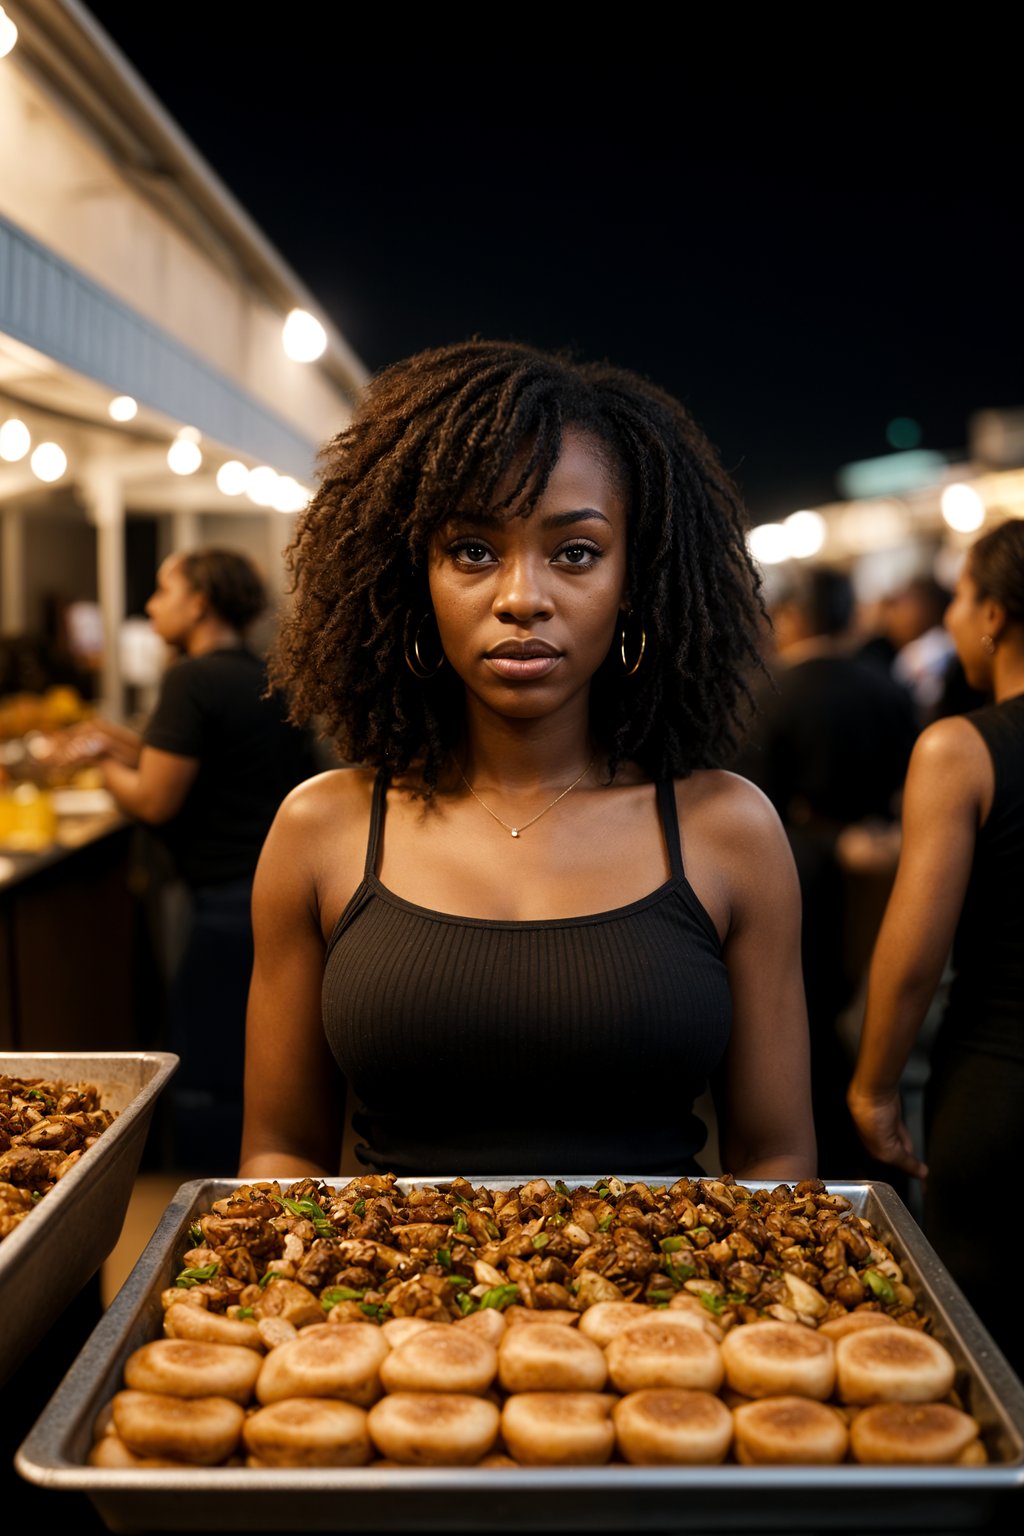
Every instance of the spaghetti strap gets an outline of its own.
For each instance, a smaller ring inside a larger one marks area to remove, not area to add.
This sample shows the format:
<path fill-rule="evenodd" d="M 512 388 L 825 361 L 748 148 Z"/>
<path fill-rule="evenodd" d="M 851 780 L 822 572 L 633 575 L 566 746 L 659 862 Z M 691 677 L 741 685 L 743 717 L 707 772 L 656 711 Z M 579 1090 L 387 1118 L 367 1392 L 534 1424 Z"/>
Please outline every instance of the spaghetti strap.
<path fill-rule="evenodd" d="M 373 789 L 366 858 L 364 870 L 364 881 L 376 875 L 379 858 L 380 844 L 384 818 L 388 780 L 386 773 L 383 769 L 376 774 Z"/>
<path fill-rule="evenodd" d="M 671 874 L 676 879 L 683 877 L 684 870 L 681 852 L 679 827 L 675 795 L 674 780 L 658 780 L 656 787 L 658 808 L 669 855 Z"/>

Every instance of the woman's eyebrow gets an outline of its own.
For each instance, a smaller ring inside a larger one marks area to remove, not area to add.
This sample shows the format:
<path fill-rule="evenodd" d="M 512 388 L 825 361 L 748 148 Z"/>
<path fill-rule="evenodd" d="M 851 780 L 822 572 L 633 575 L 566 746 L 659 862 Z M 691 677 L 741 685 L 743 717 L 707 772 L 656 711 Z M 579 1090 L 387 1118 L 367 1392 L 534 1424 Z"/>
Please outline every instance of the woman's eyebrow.
<path fill-rule="evenodd" d="M 611 526 L 610 520 L 596 509 L 590 508 L 584 508 L 579 510 L 547 515 L 542 519 L 542 527 L 557 528 L 568 526 L 585 521 L 597 520 Z"/>

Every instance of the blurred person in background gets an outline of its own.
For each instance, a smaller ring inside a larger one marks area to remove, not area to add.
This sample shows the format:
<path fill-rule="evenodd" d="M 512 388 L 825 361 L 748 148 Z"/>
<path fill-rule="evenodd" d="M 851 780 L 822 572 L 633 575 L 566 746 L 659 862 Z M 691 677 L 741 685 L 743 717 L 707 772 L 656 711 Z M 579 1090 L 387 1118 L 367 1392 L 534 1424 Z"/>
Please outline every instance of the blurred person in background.
<path fill-rule="evenodd" d="M 781 815 L 795 858 L 802 894 L 802 962 L 811 1038 L 812 1089 L 820 1174 L 828 1178 L 877 1177 L 844 1106 L 852 1059 L 839 1030 L 840 1015 L 852 1003 L 861 976 L 854 941 L 859 914 L 852 909 L 849 883 L 838 853 L 839 840 L 849 828 L 868 822 L 892 825 L 915 734 L 913 705 L 908 690 L 853 653 L 854 588 L 845 571 L 823 567 L 795 567 L 770 606 L 774 656 L 769 655 L 770 683 L 759 690 L 757 715 L 735 769 L 761 787 Z M 858 940 L 865 957 L 871 945 Z"/>
<path fill-rule="evenodd" d="M 909 689 L 913 699 L 919 729 L 936 719 L 980 706 L 986 699 L 968 685 L 956 648 L 942 621 L 953 594 L 930 574 L 918 573 L 886 596 L 881 605 L 878 633 L 865 643 L 860 653 L 883 664 L 897 681 Z"/>
<path fill-rule="evenodd" d="M 227 1172 L 237 1165 L 241 1129 L 244 1023 L 253 952 L 250 906 L 253 876 L 266 833 L 285 795 L 317 769 L 310 735 L 290 724 L 282 696 L 269 693 L 265 661 L 246 644 L 247 631 L 268 605 L 261 574 L 244 555 L 229 549 L 209 547 L 167 557 L 159 568 L 156 589 L 145 606 L 154 630 L 179 656 L 164 674 L 157 704 L 141 734 L 109 721 L 89 719 L 56 739 L 50 761 L 57 765 L 98 762 L 106 787 L 122 811 L 155 830 L 190 898 L 187 937 L 170 985 L 168 1047 L 182 1057 L 168 1094 L 173 1166 Z"/>
<path fill-rule="evenodd" d="M 1004 1251 L 1007 1194 L 1024 1154 L 1024 670 L 1024 522 L 1008 521 L 974 542 L 944 620 L 971 687 L 994 701 L 966 715 L 939 719 L 922 732 L 913 751 L 903 799 L 903 835 L 897 876 L 872 959 L 865 1022 L 847 1101 L 868 1151 L 883 1163 L 925 1180 L 923 1227 L 940 1256 L 1017 1370 L 1024 1374 L 1024 1333 L 1019 1310 L 1008 1304 Z M 905 1066 L 952 950 L 953 980 L 931 1055 L 925 1095 L 924 1150 L 927 1166 L 918 1159 L 904 1118 L 900 1087 Z"/>

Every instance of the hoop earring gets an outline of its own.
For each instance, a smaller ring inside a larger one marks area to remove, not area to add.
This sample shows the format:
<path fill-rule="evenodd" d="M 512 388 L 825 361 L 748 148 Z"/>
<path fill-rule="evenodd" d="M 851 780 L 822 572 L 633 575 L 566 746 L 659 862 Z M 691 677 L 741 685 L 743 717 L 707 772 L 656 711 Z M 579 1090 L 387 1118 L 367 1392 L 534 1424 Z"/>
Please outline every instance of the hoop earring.
<path fill-rule="evenodd" d="M 626 678 L 634 675 L 640 667 L 646 648 L 646 633 L 642 625 L 640 632 L 640 649 L 635 661 L 631 667 L 626 657 L 626 627 L 624 622 L 620 627 L 619 635 L 620 645 L 620 656 Z"/>
<path fill-rule="evenodd" d="M 432 667 L 425 662 L 420 650 L 420 636 L 424 623 L 434 615 L 429 610 L 420 619 L 414 632 L 412 645 L 413 659 L 409 653 L 409 642 L 407 625 L 404 647 L 404 658 L 407 666 L 417 679 L 426 680 L 436 675 L 444 664 L 445 656 L 442 647 L 439 659 Z"/>
<path fill-rule="evenodd" d="M 989 656 L 994 655 L 996 647 L 994 638 L 988 634 L 983 634 L 980 639 L 980 643 L 984 652 Z"/>

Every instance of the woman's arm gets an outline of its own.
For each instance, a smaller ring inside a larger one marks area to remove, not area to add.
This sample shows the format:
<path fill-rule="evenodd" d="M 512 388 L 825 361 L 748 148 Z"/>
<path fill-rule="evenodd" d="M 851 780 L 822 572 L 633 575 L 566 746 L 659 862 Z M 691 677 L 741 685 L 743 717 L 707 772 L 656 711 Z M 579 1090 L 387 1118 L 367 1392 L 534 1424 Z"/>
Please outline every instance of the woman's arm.
<path fill-rule="evenodd" d="M 144 745 L 139 754 L 137 767 L 129 767 L 115 757 L 101 758 L 101 770 L 104 784 L 122 811 L 150 825 L 159 825 L 171 819 L 182 807 L 199 771 L 199 758 L 182 756 Z"/>
<path fill-rule="evenodd" d="M 325 950 L 318 890 L 318 860 L 325 845 L 336 848 L 318 811 L 320 780 L 311 780 L 287 796 L 265 841 L 255 877 L 252 908 L 255 954 L 247 1017 L 244 1120 L 240 1173 L 245 1178 L 336 1176 L 341 1165 L 345 1086 L 327 1044 L 322 1021 L 321 996 Z"/>
<path fill-rule="evenodd" d="M 764 794 L 744 779 L 725 773 L 713 775 L 714 791 L 702 816 L 719 873 L 721 910 L 725 918 L 723 949 L 732 997 L 733 1019 L 730 1040 L 716 1094 L 720 1123 L 721 1168 L 743 1178 L 796 1181 L 816 1174 L 816 1149 L 811 1104 L 808 1029 L 800 957 L 800 890 L 791 851 L 778 815 Z"/>
<path fill-rule="evenodd" d="M 969 878 L 978 828 L 991 803 L 994 784 L 991 760 L 980 735 L 963 717 L 950 717 L 927 727 L 915 744 L 904 789 L 901 850 L 896 877 L 871 960 L 866 1010 L 856 1067 L 848 1092 L 848 1104 L 864 1145 L 875 1158 L 922 1177 L 927 1170 L 914 1154 L 910 1135 L 903 1121 L 899 1091 L 901 1075 L 943 973 Z"/>

